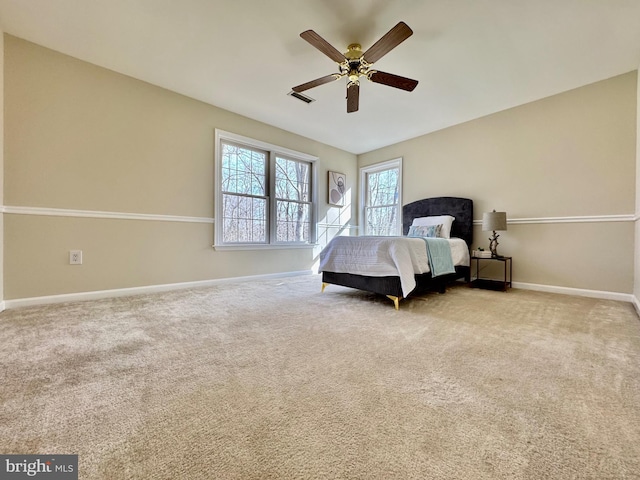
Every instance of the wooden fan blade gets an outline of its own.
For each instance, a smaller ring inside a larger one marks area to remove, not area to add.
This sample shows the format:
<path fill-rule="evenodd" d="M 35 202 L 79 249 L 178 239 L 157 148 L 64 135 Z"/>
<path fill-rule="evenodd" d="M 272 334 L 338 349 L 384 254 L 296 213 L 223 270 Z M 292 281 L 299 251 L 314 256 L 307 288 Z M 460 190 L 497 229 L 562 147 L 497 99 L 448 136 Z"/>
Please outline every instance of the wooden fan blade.
<path fill-rule="evenodd" d="M 347 86 L 347 113 L 357 112 L 359 108 L 359 84 L 355 83 L 349 83 Z"/>
<path fill-rule="evenodd" d="M 363 58 L 369 63 L 374 63 L 413 34 L 413 31 L 404 22 L 400 22 L 382 37 L 364 53 Z"/>
<path fill-rule="evenodd" d="M 346 60 L 343 54 L 325 40 L 322 37 L 312 30 L 308 30 L 301 33 L 299 36 L 337 63 L 341 63 Z"/>
<path fill-rule="evenodd" d="M 382 84 L 396 88 L 408 91 L 413 91 L 417 85 L 419 81 L 388 73 L 376 71 L 369 75 L 369 79 L 373 82 Z"/>
<path fill-rule="evenodd" d="M 292 88 L 293 91 L 299 93 L 312 88 L 318 86 L 337 80 L 340 76 L 336 74 L 331 74 L 311 81 L 297 86 Z"/>

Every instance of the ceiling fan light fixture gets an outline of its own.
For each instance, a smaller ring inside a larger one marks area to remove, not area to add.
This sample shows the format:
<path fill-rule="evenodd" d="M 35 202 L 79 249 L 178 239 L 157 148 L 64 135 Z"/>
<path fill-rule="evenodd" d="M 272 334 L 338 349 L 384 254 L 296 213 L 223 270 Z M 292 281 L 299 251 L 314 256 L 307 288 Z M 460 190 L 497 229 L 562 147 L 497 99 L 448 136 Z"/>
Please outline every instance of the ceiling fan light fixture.
<path fill-rule="evenodd" d="M 360 44 L 355 43 L 348 45 L 347 51 L 343 54 L 312 30 L 303 31 L 299 36 L 338 64 L 339 73 L 327 75 L 292 88 L 293 91 L 299 93 L 308 89 L 331 82 L 347 76 L 347 113 L 358 111 L 359 105 L 359 95 L 360 77 L 364 76 L 370 81 L 411 92 L 417 86 L 418 81 L 388 73 L 372 70 L 373 64 L 413 34 L 412 30 L 403 22 L 400 22 L 363 53 Z"/>

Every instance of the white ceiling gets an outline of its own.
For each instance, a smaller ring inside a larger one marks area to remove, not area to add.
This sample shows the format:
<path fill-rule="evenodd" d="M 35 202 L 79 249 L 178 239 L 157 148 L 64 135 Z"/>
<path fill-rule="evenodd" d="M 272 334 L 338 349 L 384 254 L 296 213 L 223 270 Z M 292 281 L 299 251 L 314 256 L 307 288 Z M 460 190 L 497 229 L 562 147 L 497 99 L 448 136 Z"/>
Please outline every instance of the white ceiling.
<path fill-rule="evenodd" d="M 0 26 L 5 32 L 104 67 L 357 154 L 368 151 L 633 70 L 640 66 L 640 0 L 0 0 Z M 349 43 L 361 43 L 364 51 L 399 21 L 406 21 L 415 34 L 376 63 L 376 69 L 421 81 L 412 93 L 362 80 L 359 112 L 346 114 L 346 79 L 306 91 L 316 101 L 308 105 L 286 95 L 293 86 L 337 71 L 336 64 L 298 36 L 311 28 L 343 53 Z"/>

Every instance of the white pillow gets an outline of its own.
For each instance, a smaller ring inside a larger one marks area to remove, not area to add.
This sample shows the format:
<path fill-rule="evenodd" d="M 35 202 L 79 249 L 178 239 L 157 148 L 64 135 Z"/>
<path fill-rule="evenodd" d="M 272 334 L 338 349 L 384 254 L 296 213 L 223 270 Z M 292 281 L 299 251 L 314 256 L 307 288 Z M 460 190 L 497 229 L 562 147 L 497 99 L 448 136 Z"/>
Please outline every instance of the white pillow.
<path fill-rule="evenodd" d="M 439 216 L 418 217 L 413 220 L 412 226 L 426 226 L 442 224 L 442 229 L 441 234 L 442 238 L 450 238 L 451 227 L 455 217 L 448 215 L 443 215 Z"/>

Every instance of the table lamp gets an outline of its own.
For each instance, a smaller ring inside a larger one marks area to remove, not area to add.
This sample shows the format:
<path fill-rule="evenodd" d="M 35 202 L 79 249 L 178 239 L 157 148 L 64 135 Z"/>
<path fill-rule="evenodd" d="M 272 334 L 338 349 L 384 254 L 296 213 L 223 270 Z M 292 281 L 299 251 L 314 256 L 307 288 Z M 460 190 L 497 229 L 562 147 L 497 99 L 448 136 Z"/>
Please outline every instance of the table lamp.
<path fill-rule="evenodd" d="M 497 240 L 499 236 L 496 231 L 507 231 L 507 223 L 506 212 L 496 212 L 495 209 L 491 212 L 486 212 L 483 214 L 482 229 L 484 231 L 493 231 L 493 236 L 489 238 L 490 242 L 490 250 L 493 258 L 497 258 L 501 257 L 497 252 L 498 241 Z"/>

